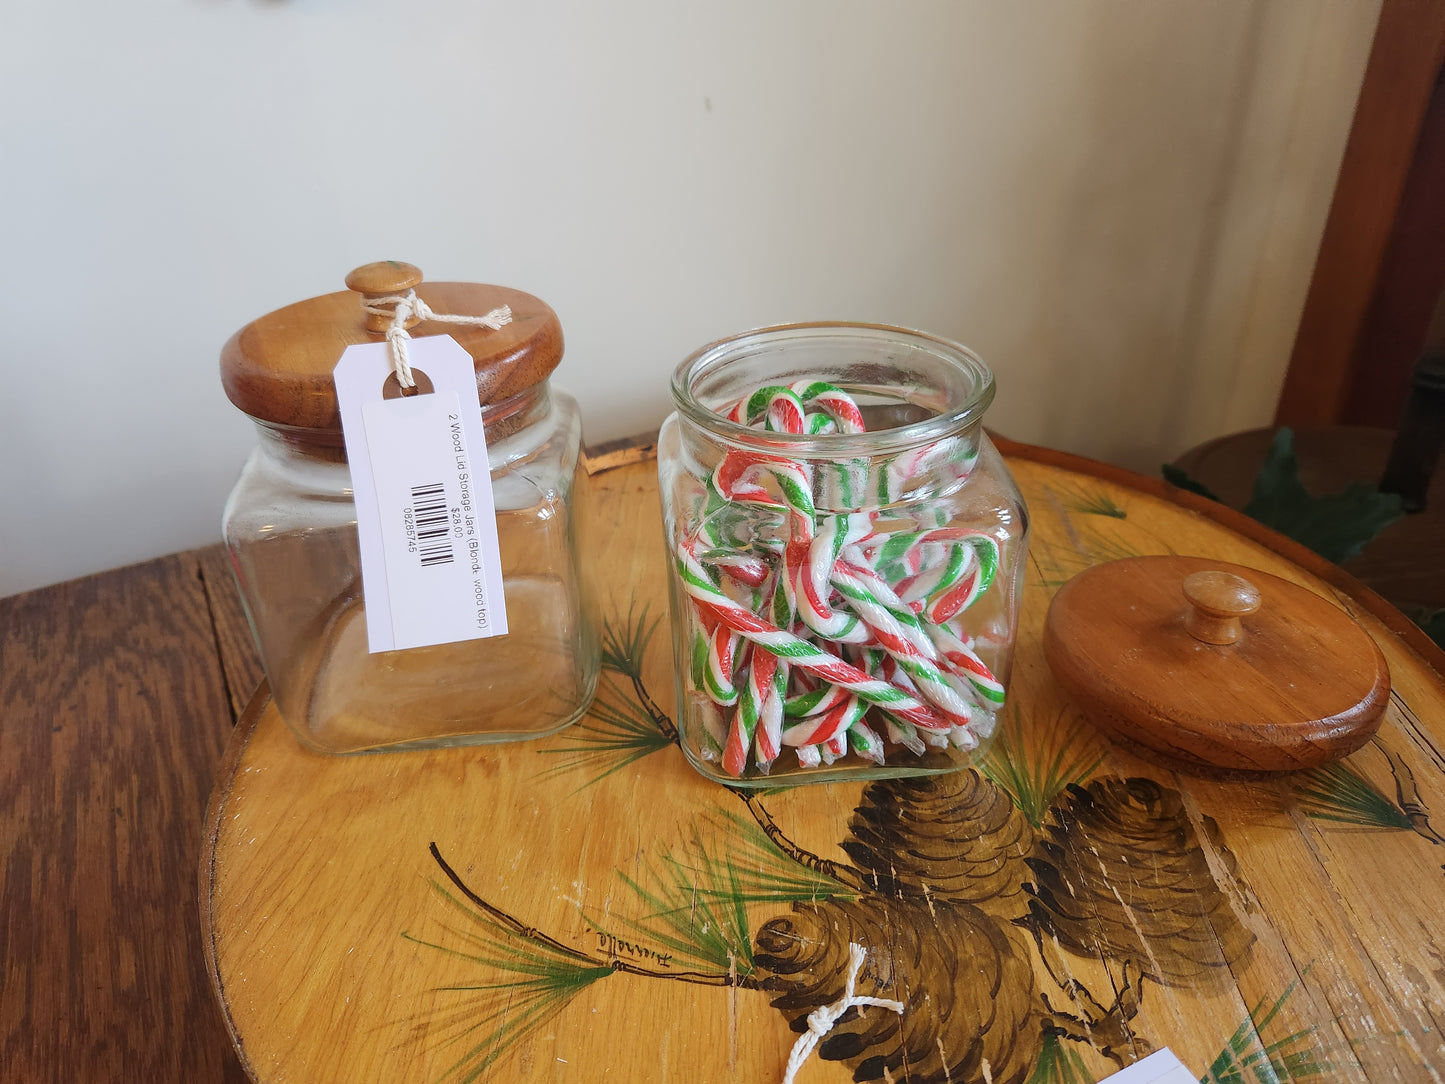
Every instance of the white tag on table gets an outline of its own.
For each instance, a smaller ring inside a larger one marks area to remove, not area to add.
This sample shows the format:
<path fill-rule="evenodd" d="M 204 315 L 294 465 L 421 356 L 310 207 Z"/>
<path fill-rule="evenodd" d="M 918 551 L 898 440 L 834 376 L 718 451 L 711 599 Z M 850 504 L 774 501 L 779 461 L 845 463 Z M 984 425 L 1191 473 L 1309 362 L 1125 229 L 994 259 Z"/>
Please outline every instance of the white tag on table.
<path fill-rule="evenodd" d="M 333 370 L 356 507 L 369 652 L 375 653 L 503 635 L 508 632 L 492 488 L 472 357 L 451 337 L 445 335 L 409 340 L 409 360 L 419 387 L 432 386 L 432 392 L 385 399 L 383 390 L 394 369 L 387 342 L 349 346 Z"/>
<path fill-rule="evenodd" d="M 1168 1048 L 1163 1048 L 1149 1055 L 1130 1066 L 1101 1080 L 1097 1084 L 1198 1084 L 1198 1080 Z"/>

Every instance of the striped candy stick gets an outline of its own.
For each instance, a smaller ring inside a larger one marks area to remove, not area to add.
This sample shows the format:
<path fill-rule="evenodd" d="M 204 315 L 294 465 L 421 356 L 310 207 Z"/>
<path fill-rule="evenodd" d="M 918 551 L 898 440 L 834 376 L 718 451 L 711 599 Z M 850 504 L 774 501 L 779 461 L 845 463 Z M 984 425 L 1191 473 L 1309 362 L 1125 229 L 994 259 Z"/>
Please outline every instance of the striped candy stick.
<path fill-rule="evenodd" d="M 926 745 L 919 736 L 917 728 L 906 721 L 884 713 L 885 729 L 889 740 L 908 749 L 916 756 L 922 756 L 926 750 Z"/>
<path fill-rule="evenodd" d="M 767 386 L 735 404 L 727 416 L 736 423 L 753 425 L 761 419 L 769 430 L 811 435 L 833 432 L 848 434 L 864 432 L 866 428 L 861 411 L 851 396 L 830 382 L 803 380 L 788 386 Z M 838 503 L 842 506 L 855 506 L 861 502 L 866 488 L 866 460 L 833 464 L 837 479 Z M 818 411 L 806 412 L 808 407 L 817 407 Z"/>
<path fill-rule="evenodd" d="M 999 547 L 997 541 L 985 533 L 966 529 L 944 528 L 872 539 L 859 547 L 868 563 L 881 571 L 912 567 L 916 556 L 939 544 L 947 544 L 947 564 L 941 569 L 925 565 L 919 572 L 905 575 L 897 584 L 897 593 L 931 622 L 942 624 L 973 604 L 995 579 L 999 561 Z"/>
<path fill-rule="evenodd" d="M 747 679 L 743 684 L 736 709 L 733 714 L 722 763 L 725 771 L 737 778 L 746 770 L 748 756 L 758 724 L 766 707 L 766 694 L 771 690 L 772 678 L 777 662 L 777 658 L 767 651 L 758 652 L 749 648 L 752 656 Z"/>
<path fill-rule="evenodd" d="M 737 424 L 753 425 L 764 418 L 775 402 L 786 396 L 799 404 L 799 413 L 803 414 L 804 404 L 816 405 L 830 417 L 841 432 L 858 434 L 866 429 L 861 412 L 850 395 L 835 385 L 824 381 L 800 381 L 788 386 L 771 385 L 760 388 L 747 397 L 735 403 L 725 416 Z M 801 433 L 805 430 L 801 426 L 789 432 Z"/>
<path fill-rule="evenodd" d="M 828 682 L 839 685 L 869 702 L 882 705 L 915 723 L 928 729 L 946 729 L 952 723 L 923 701 L 887 683 L 874 678 L 817 646 L 764 620 L 732 600 L 711 581 L 684 544 L 679 549 L 676 568 L 684 590 L 701 612 L 727 625 L 751 641 Z"/>
<path fill-rule="evenodd" d="M 731 705 L 736 703 L 739 695 L 734 679 L 734 664 L 742 640 L 737 634 L 720 623 L 707 638 L 707 646 L 704 663 L 702 687 L 712 701 L 720 705 Z"/>
<path fill-rule="evenodd" d="M 983 571 L 983 590 L 992 583 L 998 568 L 1000 553 L 997 540 L 987 533 L 967 528 L 953 528 L 943 527 L 919 531 L 879 534 L 859 544 L 859 548 L 870 565 L 881 570 L 888 566 L 895 565 L 920 548 L 936 543 L 962 543 L 972 548 Z"/>
<path fill-rule="evenodd" d="M 951 664 L 955 672 L 966 680 L 977 696 L 981 705 L 988 711 L 996 711 L 1003 705 L 1005 698 L 1004 687 L 968 644 L 948 627 L 929 624 L 926 628 L 943 658 Z"/>
<path fill-rule="evenodd" d="M 848 547 L 871 535 L 873 526 L 866 515 L 822 516 L 810 545 L 806 562 L 798 569 L 793 594 L 798 615 L 806 626 L 818 636 L 837 643 L 859 642 L 867 630 L 860 630 L 858 617 L 846 610 L 834 609 L 829 602 L 831 574 L 840 554 Z"/>
<path fill-rule="evenodd" d="M 775 666 L 772 680 L 768 686 L 755 741 L 756 765 L 766 774 L 781 752 L 784 716 L 784 706 L 790 675 L 790 667 L 787 660 L 774 656 Z M 774 586 L 772 597 L 772 616 L 780 628 L 791 628 L 795 621 L 787 594 L 780 579 Z M 764 652 L 763 648 L 754 646 L 754 656 Z"/>
<path fill-rule="evenodd" d="M 850 605 L 868 625 L 879 643 L 897 663 L 899 668 L 912 679 L 920 693 L 955 725 L 968 725 L 970 704 L 947 681 L 930 656 L 932 652 L 924 653 L 905 635 L 902 627 L 892 614 L 872 595 L 864 581 L 855 575 L 849 566 L 841 565 L 834 573 L 833 582 Z"/>
<path fill-rule="evenodd" d="M 846 599 L 847 594 L 837 581 L 838 576 L 861 585 L 873 602 L 882 609 L 895 624 L 900 634 L 911 643 L 915 651 L 928 658 L 936 657 L 935 648 L 912 607 L 898 596 L 886 581 L 867 565 L 858 562 L 858 550 L 847 550 L 834 569 L 834 585 Z M 868 624 L 867 617 L 860 614 Z"/>
<path fill-rule="evenodd" d="M 854 753 L 863 758 L 880 765 L 884 763 L 885 755 L 885 748 L 881 737 L 860 718 L 850 726 L 846 733 L 848 742 Z"/>
<path fill-rule="evenodd" d="M 852 397 L 835 385 L 820 381 L 799 381 L 790 386 L 804 403 L 820 408 L 821 412 L 810 415 L 810 420 L 824 418 L 832 424 L 826 431 L 822 426 L 810 425 L 809 432 L 831 431 L 846 434 L 864 433 L 866 427 L 861 411 Z M 862 504 L 867 491 L 868 460 L 864 458 L 833 463 L 830 482 L 825 495 L 831 508 L 855 508 Z"/>
<path fill-rule="evenodd" d="M 807 717 L 783 730 L 783 744 L 793 747 L 815 745 L 833 740 L 863 718 L 871 706 L 856 696 L 848 696 L 825 713 Z"/>

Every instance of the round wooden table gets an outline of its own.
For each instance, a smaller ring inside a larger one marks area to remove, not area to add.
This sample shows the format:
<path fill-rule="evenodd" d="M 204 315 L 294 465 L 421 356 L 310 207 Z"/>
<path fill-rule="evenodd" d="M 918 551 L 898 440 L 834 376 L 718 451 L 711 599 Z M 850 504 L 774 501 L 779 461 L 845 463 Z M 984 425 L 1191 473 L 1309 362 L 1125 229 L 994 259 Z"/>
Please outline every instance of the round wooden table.
<path fill-rule="evenodd" d="M 1315 1080 L 1420 1082 L 1445 1080 L 1445 845 L 1445 730 L 1445 657 L 1410 624 L 1335 568 L 1223 507 L 1121 471 L 1029 447 L 1004 445 L 1034 520 L 1017 660 L 999 740 L 975 769 L 906 783 L 809 786 L 739 795 L 697 776 L 670 740 L 671 673 L 663 551 L 653 462 L 620 465 L 592 477 L 609 663 L 591 716 L 564 733 L 536 743 L 340 758 L 312 755 L 296 745 L 261 689 L 236 732 L 209 809 L 200 903 L 212 978 L 244 1064 L 257 1081 L 777 1081 L 808 1012 L 840 995 L 851 941 L 869 950 L 857 990 L 903 1001 L 903 1016 L 874 1007 L 843 1017 L 796 1078 L 803 1083 L 864 1079 L 1029 1084 L 1095 1080 L 1165 1045 L 1205 1082 Z M 1049 597 L 1070 576 L 1099 561 L 1154 552 L 1197 555 L 1254 567 L 1309 587 L 1351 613 L 1381 646 L 1392 672 L 1393 698 L 1379 736 L 1345 761 L 1307 773 L 1239 783 L 1182 776 L 1110 745 L 1087 724 L 1050 677 L 1039 644 Z"/>

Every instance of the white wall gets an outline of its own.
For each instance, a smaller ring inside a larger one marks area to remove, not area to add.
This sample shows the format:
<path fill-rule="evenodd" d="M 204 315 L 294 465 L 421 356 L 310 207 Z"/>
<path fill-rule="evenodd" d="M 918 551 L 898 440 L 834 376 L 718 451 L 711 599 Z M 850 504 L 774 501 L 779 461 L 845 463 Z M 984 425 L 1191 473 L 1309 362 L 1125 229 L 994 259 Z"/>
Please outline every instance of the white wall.
<path fill-rule="evenodd" d="M 0 41 L 0 595 L 217 539 L 220 509 L 252 435 L 219 389 L 216 353 L 233 329 L 277 305 L 338 288 L 348 268 L 379 257 L 413 260 L 431 277 L 506 282 L 545 297 L 561 314 L 569 345 L 559 379 L 582 399 L 591 440 L 620 436 L 661 420 L 670 368 L 696 344 L 746 327 L 793 319 L 869 319 L 922 327 L 972 344 L 998 370 L 1000 393 L 990 423 L 1007 434 L 1149 469 L 1194 441 L 1268 420 L 1283 376 L 1380 0 L 718 0 L 712 3 L 449 0 L 4 0 Z"/>

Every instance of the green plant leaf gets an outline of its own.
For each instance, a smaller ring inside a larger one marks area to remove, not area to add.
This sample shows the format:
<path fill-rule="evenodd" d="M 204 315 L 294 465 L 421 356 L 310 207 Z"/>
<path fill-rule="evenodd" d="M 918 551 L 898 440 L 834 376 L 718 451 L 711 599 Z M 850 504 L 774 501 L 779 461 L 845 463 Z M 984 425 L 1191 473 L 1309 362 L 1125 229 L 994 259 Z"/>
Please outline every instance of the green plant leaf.
<path fill-rule="evenodd" d="M 1165 481 L 1176 487 L 1199 495 L 1218 502 L 1220 498 L 1211 490 L 1181 468 L 1173 464 L 1163 464 L 1161 468 L 1161 474 Z"/>
<path fill-rule="evenodd" d="M 1400 495 L 1380 493 L 1377 487 L 1367 482 L 1354 483 L 1336 494 L 1320 497 L 1311 496 L 1299 480 L 1292 430 L 1283 427 L 1275 435 L 1266 459 L 1257 476 L 1253 495 L 1243 511 L 1247 515 L 1289 537 L 1337 564 L 1356 556 L 1373 538 L 1404 515 Z"/>

